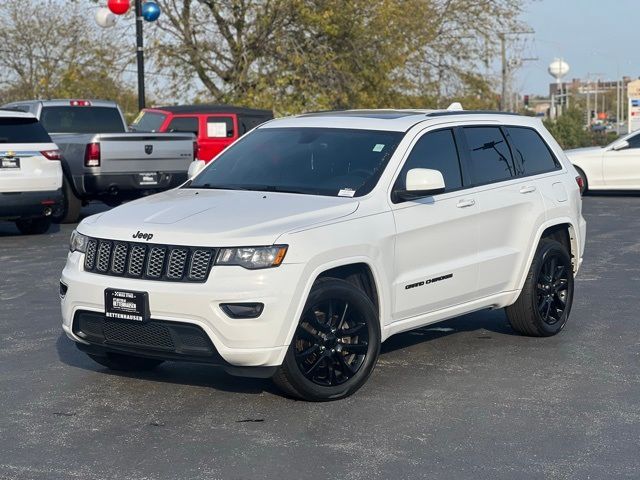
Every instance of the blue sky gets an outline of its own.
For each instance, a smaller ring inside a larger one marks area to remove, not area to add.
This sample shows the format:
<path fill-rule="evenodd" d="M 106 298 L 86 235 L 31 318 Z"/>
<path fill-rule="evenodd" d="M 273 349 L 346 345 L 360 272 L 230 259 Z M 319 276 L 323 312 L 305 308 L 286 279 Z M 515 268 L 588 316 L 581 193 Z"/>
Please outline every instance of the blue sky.
<path fill-rule="evenodd" d="M 553 79 L 547 72 L 547 67 L 554 57 L 562 57 L 570 66 L 571 70 L 566 78 L 585 78 L 588 74 L 605 79 L 616 79 L 618 69 L 621 75 L 640 76 L 640 0 L 529 0 L 522 19 L 536 32 L 525 44 L 524 54 L 528 57 L 538 57 L 538 61 L 525 63 L 518 71 L 515 78 L 514 87 L 522 93 L 543 94 L 548 93 L 548 85 Z"/>

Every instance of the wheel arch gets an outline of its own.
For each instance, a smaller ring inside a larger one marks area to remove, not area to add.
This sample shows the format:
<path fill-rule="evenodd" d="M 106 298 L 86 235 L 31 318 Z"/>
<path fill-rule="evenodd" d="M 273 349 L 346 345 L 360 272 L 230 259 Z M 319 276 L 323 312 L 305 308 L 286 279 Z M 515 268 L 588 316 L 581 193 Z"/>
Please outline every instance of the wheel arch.
<path fill-rule="evenodd" d="M 390 294 L 382 282 L 381 266 L 377 266 L 370 257 L 359 256 L 340 259 L 323 263 L 315 266 L 310 274 L 304 276 L 307 280 L 300 296 L 297 300 L 294 308 L 290 310 L 292 320 L 289 326 L 289 330 L 286 335 L 285 345 L 290 345 L 299 320 L 312 288 L 318 279 L 332 277 L 344 279 L 355 274 L 365 275 L 375 293 L 375 301 L 372 300 L 377 309 L 379 323 L 381 331 L 384 331 L 383 319 L 390 303 L 386 299 Z"/>
<path fill-rule="evenodd" d="M 356 263 L 350 263 L 327 269 L 316 276 L 314 283 L 323 278 L 337 278 L 347 281 L 364 292 L 372 302 L 379 314 L 380 310 L 380 303 L 378 289 L 371 267 L 366 262 L 360 262 Z"/>
<path fill-rule="evenodd" d="M 579 266 L 580 246 L 579 244 L 578 229 L 571 219 L 567 218 L 556 218 L 541 225 L 538 230 L 535 236 L 536 240 L 533 244 L 528 256 L 526 266 L 517 285 L 517 290 L 513 302 L 516 299 L 524 284 L 535 254 L 542 238 L 550 238 L 559 242 L 567 247 L 572 263 L 575 276 Z"/>

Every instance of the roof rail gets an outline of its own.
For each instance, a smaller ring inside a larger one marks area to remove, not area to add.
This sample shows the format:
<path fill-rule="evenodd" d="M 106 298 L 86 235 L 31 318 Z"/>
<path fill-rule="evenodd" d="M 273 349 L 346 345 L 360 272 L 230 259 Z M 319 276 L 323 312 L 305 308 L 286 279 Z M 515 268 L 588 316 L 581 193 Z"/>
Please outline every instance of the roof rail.
<path fill-rule="evenodd" d="M 490 110 L 447 110 L 449 109 L 432 112 L 424 115 L 428 117 L 433 117 L 455 115 L 486 115 L 488 114 L 517 116 L 521 116 L 520 114 L 511 112 L 496 111 Z"/>

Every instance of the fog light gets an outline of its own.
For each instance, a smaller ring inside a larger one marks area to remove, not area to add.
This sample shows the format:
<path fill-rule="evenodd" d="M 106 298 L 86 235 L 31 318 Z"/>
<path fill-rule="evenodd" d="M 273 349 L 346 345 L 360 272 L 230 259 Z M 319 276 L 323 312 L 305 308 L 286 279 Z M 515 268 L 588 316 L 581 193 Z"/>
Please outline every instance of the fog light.
<path fill-rule="evenodd" d="M 68 288 L 68 286 L 64 284 L 64 283 L 60 281 L 59 288 L 59 292 L 60 298 L 64 298 L 66 295 Z"/>
<path fill-rule="evenodd" d="M 230 317 L 235 319 L 250 318 L 256 318 L 260 316 L 262 312 L 264 307 L 264 303 L 226 303 L 220 305 L 221 309 Z"/>

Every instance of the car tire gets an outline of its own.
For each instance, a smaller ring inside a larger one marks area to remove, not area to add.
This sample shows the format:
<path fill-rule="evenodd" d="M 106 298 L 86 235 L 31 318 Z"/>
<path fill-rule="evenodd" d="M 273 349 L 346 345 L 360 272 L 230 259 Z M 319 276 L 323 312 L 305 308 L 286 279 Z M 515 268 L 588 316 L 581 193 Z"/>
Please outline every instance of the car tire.
<path fill-rule="evenodd" d="M 80 217 L 82 202 L 75 194 L 69 182 L 64 177 L 63 182 L 63 196 L 61 208 L 52 216 L 54 222 L 63 224 L 72 223 L 77 223 Z"/>
<path fill-rule="evenodd" d="M 583 196 L 587 194 L 588 190 L 588 180 L 583 170 L 578 167 L 574 167 L 581 178 L 583 183 L 583 186 L 580 192 Z"/>
<path fill-rule="evenodd" d="M 106 353 L 105 355 L 87 354 L 90 358 L 99 364 L 115 371 L 148 371 L 153 369 L 163 363 L 163 360 L 132 356 L 123 354 L 111 353 Z"/>
<path fill-rule="evenodd" d="M 40 217 L 36 218 L 31 218 L 19 219 L 15 222 L 18 229 L 22 234 L 27 235 L 33 235 L 42 234 L 46 233 L 49 229 L 51 225 L 52 221 L 50 217 Z"/>
<path fill-rule="evenodd" d="M 514 304 L 506 308 L 507 317 L 513 329 L 523 335 L 539 337 L 543 337 L 555 335 L 563 329 L 567 321 L 572 305 L 574 285 L 573 269 L 570 256 L 564 245 L 551 239 L 543 238 L 538 247 L 519 297 Z"/>
<path fill-rule="evenodd" d="M 312 288 L 285 359 L 272 379 L 276 385 L 291 396 L 309 401 L 325 401 L 341 399 L 354 393 L 365 383 L 372 372 L 379 356 L 381 339 L 379 317 L 376 307 L 364 292 L 347 281 L 331 278 L 324 278 L 317 281 Z"/>

